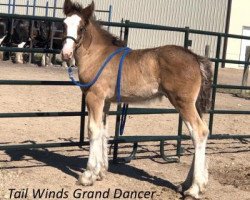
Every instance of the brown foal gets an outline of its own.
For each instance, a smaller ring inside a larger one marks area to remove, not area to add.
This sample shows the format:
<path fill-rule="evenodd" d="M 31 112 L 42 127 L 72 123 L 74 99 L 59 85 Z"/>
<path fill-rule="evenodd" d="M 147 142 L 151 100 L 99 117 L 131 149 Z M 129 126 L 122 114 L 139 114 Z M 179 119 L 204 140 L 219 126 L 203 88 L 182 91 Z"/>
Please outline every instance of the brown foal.
<path fill-rule="evenodd" d="M 185 123 L 188 128 L 195 147 L 195 152 L 191 168 L 185 181 L 179 188 L 185 195 L 199 198 L 200 193 L 204 192 L 208 181 L 208 174 L 205 156 L 205 152 L 207 137 L 209 132 L 205 123 L 201 118 L 201 114 L 209 107 L 211 88 L 211 63 L 205 58 L 197 55 L 181 47 L 172 45 L 168 45 L 149 49 L 133 50 L 126 57 L 123 68 L 121 84 L 121 101 L 126 103 L 147 101 L 162 96 L 166 96 L 181 115 Z M 63 9 L 66 16 L 64 21 L 66 38 L 62 52 L 63 59 L 68 62 L 74 58 L 79 69 L 79 78 L 80 82 L 85 83 L 91 81 L 99 69 L 105 59 L 113 52 L 125 44 L 103 29 L 93 18 L 94 2 L 85 8 L 80 5 L 69 0 L 65 0 Z M 88 88 L 82 88 L 83 93 L 86 95 L 86 101 L 89 114 L 88 127 L 88 134 L 90 142 L 90 149 L 87 170 L 79 177 L 79 182 L 84 185 L 92 185 L 97 179 L 103 179 L 108 168 L 107 141 L 108 137 L 107 130 L 106 118 L 111 102 L 116 102 L 116 90 L 118 67 L 122 53 L 118 53 L 108 64 L 95 84 Z"/>

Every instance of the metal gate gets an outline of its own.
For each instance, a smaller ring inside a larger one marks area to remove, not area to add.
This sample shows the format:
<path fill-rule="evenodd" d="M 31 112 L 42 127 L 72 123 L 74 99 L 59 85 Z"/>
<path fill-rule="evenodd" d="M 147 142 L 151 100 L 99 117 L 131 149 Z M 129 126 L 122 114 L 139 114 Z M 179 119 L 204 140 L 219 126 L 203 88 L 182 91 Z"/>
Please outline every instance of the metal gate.
<path fill-rule="evenodd" d="M 187 48 L 191 45 L 191 41 L 189 39 L 190 34 L 209 35 L 217 38 L 216 56 L 210 60 L 214 62 L 214 75 L 212 87 L 212 106 L 209 112 L 209 128 L 210 132 L 209 139 L 235 139 L 250 138 L 250 135 L 213 134 L 213 124 L 215 115 L 234 114 L 240 114 L 249 115 L 250 111 L 248 110 L 243 111 L 237 110 L 219 110 L 215 109 L 216 92 L 218 88 L 232 89 L 250 90 L 250 86 L 228 85 L 217 84 L 219 65 L 222 62 L 228 63 L 249 65 L 250 63 L 241 61 L 231 60 L 221 60 L 221 51 L 222 41 L 225 37 L 229 38 L 250 40 L 250 37 L 248 37 L 237 35 L 220 33 L 189 29 L 190 28 L 180 28 L 147 24 L 125 21 L 124 23 L 108 22 L 100 22 L 105 26 L 119 27 L 124 30 L 124 38 L 126 41 L 129 37 L 129 29 L 142 29 L 168 31 L 173 31 L 183 33 L 184 41 L 184 47 Z M 115 136 L 113 140 L 109 140 L 109 144 L 114 144 L 113 160 L 116 162 L 128 162 L 135 156 L 139 142 L 156 141 L 160 141 L 160 151 L 162 158 L 169 162 L 173 162 L 178 161 L 181 154 L 181 142 L 191 138 L 182 134 L 182 121 L 179 116 L 178 130 L 176 135 L 156 136 L 120 136 L 119 133 L 121 110 L 121 105 L 118 104 L 117 111 L 111 111 L 109 115 L 116 115 L 116 123 Z M 40 117 L 54 117 L 75 116 L 79 116 L 81 119 L 79 141 L 77 142 L 50 143 L 34 144 L 10 145 L 1 145 L 0 150 L 14 149 L 33 148 L 61 147 L 72 146 L 80 146 L 87 145 L 90 143 L 84 140 L 85 117 L 89 114 L 85 109 L 85 100 L 83 95 L 82 100 L 81 111 L 77 112 L 45 112 L 23 113 L 0 113 L 0 118 Z M 33 85 L 34 87 L 39 86 L 73 86 L 72 82 L 64 81 L 39 81 L 17 80 L 0 80 L 0 85 Z M 164 114 L 173 114 L 178 112 L 174 109 L 157 109 L 135 108 L 128 108 L 128 115 Z M 43 53 L 60 53 L 60 50 L 46 49 L 24 49 L 0 47 L 0 51 L 24 52 Z M 63 21 L 61 18 L 27 16 L 19 15 L 0 14 L 0 17 L 6 17 L 14 19 L 18 18 L 34 20 L 45 20 L 53 22 Z M 164 140 L 173 140 L 177 141 L 176 158 L 165 155 L 164 148 Z M 118 147 L 120 143 L 133 143 L 133 149 L 130 156 L 125 158 L 118 158 Z"/>

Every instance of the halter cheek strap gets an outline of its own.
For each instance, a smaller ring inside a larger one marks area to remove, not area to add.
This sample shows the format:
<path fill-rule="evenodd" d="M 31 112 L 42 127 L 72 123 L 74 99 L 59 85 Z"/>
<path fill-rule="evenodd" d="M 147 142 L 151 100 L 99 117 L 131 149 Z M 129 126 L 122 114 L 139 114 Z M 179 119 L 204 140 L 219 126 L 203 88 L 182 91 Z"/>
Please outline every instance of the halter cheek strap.
<path fill-rule="evenodd" d="M 67 36 L 63 38 L 63 41 L 67 39 L 70 39 L 74 41 L 76 45 L 78 43 L 77 39 L 71 36 Z M 82 32 L 86 32 L 86 28 L 84 27 L 83 26 Z"/>
<path fill-rule="evenodd" d="M 73 40 L 76 46 L 77 49 L 80 45 L 80 43 L 82 39 L 82 37 L 78 40 L 75 38 L 71 36 L 67 36 L 63 38 L 63 41 L 67 40 L 65 39 L 69 39 Z M 91 44 L 87 45 L 90 46 L 90 45 Z M 91 42 L 90 41 L 90 43 L 91 43 Z"/>

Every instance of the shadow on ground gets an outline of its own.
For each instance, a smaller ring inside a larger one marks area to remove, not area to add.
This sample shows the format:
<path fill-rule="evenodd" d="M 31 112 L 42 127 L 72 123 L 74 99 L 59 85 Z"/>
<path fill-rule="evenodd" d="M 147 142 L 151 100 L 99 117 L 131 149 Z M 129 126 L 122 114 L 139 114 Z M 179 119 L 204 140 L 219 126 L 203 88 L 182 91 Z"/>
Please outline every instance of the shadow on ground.
<path fill-rule="evenodd" d="M 84 169 L 82 167 L 87 165 L 87 156 L 85 159 L 81 156 L 68 156 L 57 153 L 52 151 L 48 151 L 47 149 L 31 149 L 33 150 L 27 149 L 29 150 L 6 150 L 5 153 L 11 157 L 11 161 L 17 161 L 26 160 L 25 157 L 30 157 L 35 160 L 42 163 L 46 166 L 50 166 L 55 168 L 61 171 L 66 174 L 78 179 L 79 174 L 83 172 Z M 110 161 L 109 172 L 117 174 L 122 175 L 142 181 L 146 181 L 152 184 L 157 186 L 166 187 L 172 190 L 176 191 L 176 187 L 174 184 L 167 180 L 162 179 L 162 178 L 150 175 L 149 173 L 143 170 L 127 164 L 114 164 Z M 3 169 L 19 168 L 17 165 L 12 167 L 3 167 Z M 37 164 L 38 167 L 41 164 Z M 22 166 L 21 168 L 26 168 Z"/>

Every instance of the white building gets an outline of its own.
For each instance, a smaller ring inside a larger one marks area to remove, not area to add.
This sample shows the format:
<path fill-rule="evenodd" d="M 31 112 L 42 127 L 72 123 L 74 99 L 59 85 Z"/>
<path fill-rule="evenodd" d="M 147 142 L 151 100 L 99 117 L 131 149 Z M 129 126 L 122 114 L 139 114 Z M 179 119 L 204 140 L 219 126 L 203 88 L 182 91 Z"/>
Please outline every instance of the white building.
<path fill-rule="evenodd" d="M 248 0 L 233 0 L 232 3 L 232 7 L 230 25 L 229 33 L 234 34 L 241 35 L 250 36 L 250 9 L 249 11 L 250 5 L 250 1 Z M 227 53 L 227 57 L 228 59 L 239 60 L 239 59 L 243 61 L 245 60 L 245 52 L 246 46 L 250 46 L 250 40 L 229 39 L 228 44 Z"/>

